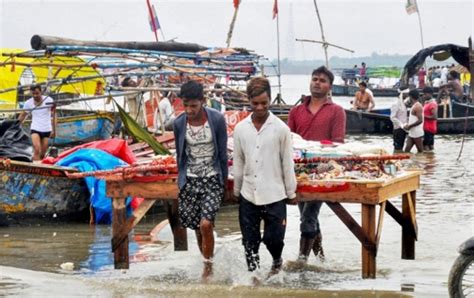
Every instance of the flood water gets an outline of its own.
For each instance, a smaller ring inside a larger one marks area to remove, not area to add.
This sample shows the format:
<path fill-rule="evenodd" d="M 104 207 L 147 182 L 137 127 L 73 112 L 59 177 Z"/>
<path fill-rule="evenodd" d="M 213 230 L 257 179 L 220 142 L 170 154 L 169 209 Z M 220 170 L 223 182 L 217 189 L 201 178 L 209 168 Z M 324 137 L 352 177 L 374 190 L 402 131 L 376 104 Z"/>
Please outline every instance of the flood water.
<path fill-rule="evenodd" d="M 322 262 L 311 256 L 309 270 L 302 272 L 282 272 L 254 288 L 251 282 L 252 275 L 247 272 L 241 240 L 236 206 L 226 206 L 221 209 L 216 222 L 215 274 L 210 284 L 200 284 L 202 260 L 192 233 L 188 238 L 188 251 L 174 252 L 170 230 L 166 230 L 158 235 L 158 241 L 140 241 L 142 235 L 148 233 L 165 218 L 164 214 L 147 215 L 134 231 L 130 244 L 131 263 L 129 270 L 114 270 L 111 249 L 111 230 L 109 226 L 91 226 L 84 224 L 48 224 L 0 228 L 0 296 L 130 296 L 171 297 L 176 296 L 199 297 L 260 297 L 265 296 L 288 297 L 433 297 L 447 297 L 447 281 L 450 267 L 457 256 L 457 247 L 465 240 L 474 235 L 474 135 L 466 137 L 461 158 L 457 160 L 463 136 L 453 136 L 436 136 L 434 153 L 414 154 L 410 162 L 424 170 L 417 198 L 418 237 L 415 260 L 401 260 L 401 228 L 389 215 L 385 217 L 377 258 L 377 280 L 365 280 L 361 278 L 361 247 L 359 242 L 326 205 L 322 207 L 320 216 L 326 260 Z M 296 206 L 288 206 L 288 221 L 283 259 L 295 260 L 298 253 L 299 229 L 299 214 Z M 282 89 L 283 97 L 291 104 L 309 89 L 309 76 L 283 76 L 282 84 L 289 87 Z M 360 141 L 381 145 L 391 153 L 392 147 L 391 136 L 360 136 L 347 136 L 347 141 Z M 263 244 L 260 251 L 262 269 L 256 275 L 264 278 L 271 267 L 271 258 Z M 361 205 L 345 204 L 346 209 L 360 223 Z M 391 98 L 376 98 L 377 108 L 387 107 L 395 100 Z M 335 101 L 345 107 L 349 107 L 350 98 L 336 97 Z M 400 209 L 401 197 L 391 200 Z M 103 108 L 102 102 L 95 108 Z"/>
<path fill-rule="evenodd" d="M 325 263 L 310 257 L 311 268 L 304 272 L 282 272 L 268 280 L 258 287 L 252 287 L 251 280 L 252 275 L 247 272 L 239 230 L 237 206 L 223 206 L 216 223 L 216 234 L 215 277 L 209 285 L 200 284 L 201 258 L 194 239 L 190 233 L 188 251 L 174 252 L 170 232 L 166 231 L 159 234 L 159 241 L 151 242 L 139 241 L 141 234 L 147 233 L 164 218 L 164 214 L 148 215 L 136 228 L 130 244 L 131 262 L 130 271 L 114 270 L 110 241 L 111 229 L 107 226 L 91 226 L 84 224 L 55 224 L 0 228 L 0 295 L 52 296 L 187 296 L 194 297 L 249 296 L 312 297 L 317 294 L 323 297 L 446 297 L 449 269 L 457 255 L 457 247 L 465 240 L 474 234 L 473 174 L 474 156 L 474 136 L 466 137 L 461 160 L 457 160 L 463 136 L 436 136 L 435 153 L 414 154 L 411 162 L 424 169 L 420 189 L 417 193 L 417 217 L 419 234 L 416 246 L 416 260 L 401 260 L 401 228 L 390 216 L 386 215 L 377 258 L 377 280 L 365 280 L 361 278 L 361 249 L 358 241 L 331 211 L 327 206 L 323 206 L 320 217 L 326 258 Z M 297 256 L 299 233 L 299 216 L 297 207 L 288 205 L 288 224 L 283 255 L 284 260 L 294 260 Z M 391 136 L 349 136 L 348 141 L 360 140 L 383 145 L 387 150 L 391 149 Z M 270 255 L 262 244 L 261 249 L 261 269 L 257 276 L 265 276 L 271 265 Z M 360 220 L 360 204 L 344 205 L 356 220 Z M 73 263 L 73 268 L 61 269 L 60 264 Z M 400 208 L 401 198 L 391 200 Z"/>

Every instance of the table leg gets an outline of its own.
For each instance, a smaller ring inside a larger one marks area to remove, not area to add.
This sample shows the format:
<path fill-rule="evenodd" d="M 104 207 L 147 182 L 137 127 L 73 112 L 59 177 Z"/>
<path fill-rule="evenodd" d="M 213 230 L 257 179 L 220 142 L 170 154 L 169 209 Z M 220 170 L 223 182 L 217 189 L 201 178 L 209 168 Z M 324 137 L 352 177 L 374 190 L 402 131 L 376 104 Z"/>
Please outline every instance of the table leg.
<path fill-rule="evenodd" d="M 415 245 L 416 235 L 411 231 L 416 229 L 416 227 L 406 227 L 406 225 L 402 225 L 402 259 L 415 259 Z M 403 194 L 402 199 L 402 215 L 406 223 L 410 223 L 412 225 L 416 224 L 412 219 L 416 213 L 416 190 L 409 193 Z"/>
<path fill-rule="evenodd" d="M 178 200 L 167 200 L 163 201 L 169 223 L 172 230 L 174 243 L 174 251 L 184 251 L 188 250 L 187 235 L 186 228 L 183 227 L 180 222 L 178 212 Z"/>
<path fill-rule="evenodd" d="M 375 205 L 362 204 L 362 228 L 369 239 L 373 242 L 375 242 L 375 237 L 376 229 L 375 225 L 376 219 L 376 209 Z M 362 246 L 362 278 L 376 278 L 376 247 L 369 248 L 363 245 Z"/>
<path fill-rule="evenodd" d="M 112 201 L 113 205 L 112 226 L 112 230 L 113 238 L 117 239 L 124 236 L 120 234 L 123 233 L 121 227 L 126 225 L 126 209 L 125 198 L 113 198 Z M 118 245 L 114 251 L 114 265 L 115 269 L 129 269 L 129 240 L 127 234 L 125 240 Z"/>

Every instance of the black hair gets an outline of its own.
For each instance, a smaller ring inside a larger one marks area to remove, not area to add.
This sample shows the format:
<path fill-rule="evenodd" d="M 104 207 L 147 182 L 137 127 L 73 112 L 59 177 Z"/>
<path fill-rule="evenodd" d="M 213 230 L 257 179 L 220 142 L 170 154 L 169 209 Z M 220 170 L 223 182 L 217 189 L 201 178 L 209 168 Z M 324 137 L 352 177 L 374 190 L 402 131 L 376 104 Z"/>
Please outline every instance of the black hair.
<path fill-rule="evenodd" d="M 180 91 L 180 96 L 184 101 L 189 100 L 195 99 L 202 100 L 204 97 L 203 87 L 202 84 L 198 83 L 197 81 L 191 80 L 182 85 Z"/>
<path fill-rule="evenodd" d="M 359 86 L 365 86 L 363 87 L 367 88 L 367 83 L 363 81 L 359 83 Z"/>
<path fill-rule="evenodd" d="M 30 91 L 32 92 L 37 89 L 42 92 L 42 89 L 40 85 L 34 85 L 30 87 Z"/>
<path fill-rule="evenodd" d="M 408 94 L 411 98 L 418 100 L 419 98 L 419 92 L 416 90 L 410 90 Z"/>
<path fill-rule="evenodd" d="M 319 74 L 323 74 L 326 75 L 329 79 L 331 85 L 333 84 L 334 78 L 334 74 L 328 69 L 324 66 L 321 66 L 314 70 L 313 69 L 312 76 Z"/>

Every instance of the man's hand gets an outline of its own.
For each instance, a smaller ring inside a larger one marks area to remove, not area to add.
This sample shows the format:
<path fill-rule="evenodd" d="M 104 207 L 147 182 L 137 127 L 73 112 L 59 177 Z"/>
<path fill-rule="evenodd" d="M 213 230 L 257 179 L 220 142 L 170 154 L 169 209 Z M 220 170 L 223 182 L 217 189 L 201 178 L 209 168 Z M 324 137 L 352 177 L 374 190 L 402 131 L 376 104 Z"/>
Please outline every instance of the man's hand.
<path fill-rule="evenodd" d="M 51 138 L 55 138 L 56 134 L 57 133 L 53 130 L 50 134 L 49 138 L 50 137 Z"/>
<path fill-rule="evenodd" d="M 297 205 L 298 201 L 297 197 L 296 197 L 292 199 L 286 198 L 288 199 L 285 199 L 286 204 L 291 205 Z"/>

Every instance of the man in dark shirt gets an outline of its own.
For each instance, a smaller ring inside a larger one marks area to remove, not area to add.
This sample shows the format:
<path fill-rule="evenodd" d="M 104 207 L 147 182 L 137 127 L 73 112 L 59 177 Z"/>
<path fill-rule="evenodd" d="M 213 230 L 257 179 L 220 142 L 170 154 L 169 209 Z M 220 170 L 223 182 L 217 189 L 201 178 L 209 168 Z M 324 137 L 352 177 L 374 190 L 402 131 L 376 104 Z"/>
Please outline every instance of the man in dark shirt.
<path fill-rule="evenodd" d="M 326 67 L 322 66 L 313 71 L 310 84 L 310 88 L 311 96 L 307 96 L 301 104 L 291 110 L 289 114 L 288 123 L 291 131 L 298 134 L 307 140 L 317 141 L 328 140 L 335 142 L 344 142 L 346 119 L 345 111 L 341 106 L 334 104 L 328 95 L 332 87 L 334 76 Z M 300 240 L 299 261 L 306 262 L 312 249 L 316 256 L 324 257 L 324 253 L 322 247 L 322 238 L 320 230 L 318 218 L 321 202 L 301 202 L 298 204 L 300 212 Z"/>

